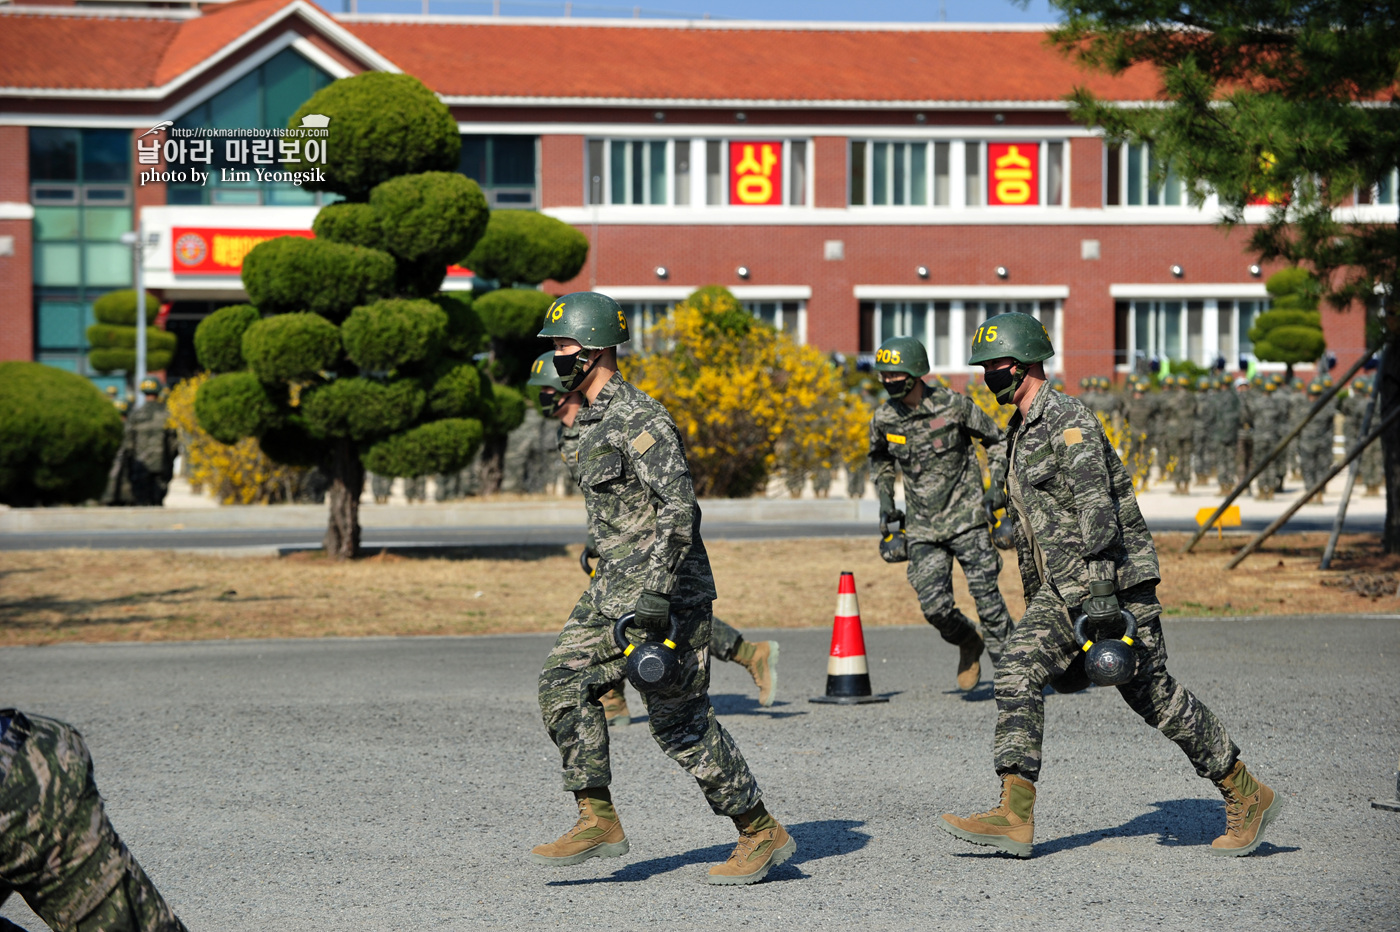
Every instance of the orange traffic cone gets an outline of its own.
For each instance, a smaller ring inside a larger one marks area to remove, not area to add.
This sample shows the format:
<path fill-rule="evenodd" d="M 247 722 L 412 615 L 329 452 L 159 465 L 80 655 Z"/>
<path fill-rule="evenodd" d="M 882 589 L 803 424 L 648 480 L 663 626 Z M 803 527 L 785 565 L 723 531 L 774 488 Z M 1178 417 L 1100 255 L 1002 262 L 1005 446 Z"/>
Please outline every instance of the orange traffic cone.
<path fill-rule="evenodd" d="M 858 704 L 888 701 L 888 697 L 872 695 L 872 691 L 853 574 L 849 572 L 843 572 L 840 579 L 832 642 L 829 656 L 826 695 L 809 700 L 817 703 Z"/>

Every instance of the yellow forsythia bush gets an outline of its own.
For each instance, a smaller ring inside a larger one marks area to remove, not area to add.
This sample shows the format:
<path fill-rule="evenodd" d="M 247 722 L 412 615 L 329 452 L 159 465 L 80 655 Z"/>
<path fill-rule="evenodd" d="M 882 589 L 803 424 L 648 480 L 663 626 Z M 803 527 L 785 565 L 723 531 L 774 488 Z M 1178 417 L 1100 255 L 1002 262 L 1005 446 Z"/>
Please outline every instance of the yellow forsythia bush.
<path fill-rule="evenodd" d="M 809 474 L 815 470 L 857 465 L 865 459 L 869 414 L 858 395 L 847 390 L 843 373 L 820 350 L 802 345 L 751 316 L 726 289 L 706 287 L 675 306 L 670 317 L 653 327 L 647 344 L 660 349 L 622 360 L 625 377 L 665 405 L 685 438 L 697 495 L 741 498 L 763 492 L 771 474 Z"/>
<path fill-rule="evenodd" d="M 194 492 L 209 490 L 223 504 L 263 504 L 290 501 L 300 489 L 309 470 L 277 464 L 262 453 L 256 438 L 248 437 L 233 445 L 226 445 L 214 439 L 200 427 L 194 411 L 195 398 L 201 384 L 211 377 L 208 372 L 182 381 L 172 389 L 167 400 L 171 426 L 179 433 L 181 445 L 188 459 L 187 478 Z"/>

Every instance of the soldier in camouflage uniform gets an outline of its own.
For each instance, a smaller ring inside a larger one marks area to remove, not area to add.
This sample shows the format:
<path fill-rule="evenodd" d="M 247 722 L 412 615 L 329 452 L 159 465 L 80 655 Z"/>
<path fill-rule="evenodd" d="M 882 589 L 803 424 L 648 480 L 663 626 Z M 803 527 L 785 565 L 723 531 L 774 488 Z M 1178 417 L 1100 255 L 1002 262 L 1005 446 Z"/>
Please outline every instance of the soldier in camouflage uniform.
<path fill-rule="evenodd" d="M 1010 313 L 990 318 L 975 334 L 969 363 L 984 365 L 987 385 L 1003 403 L 1014 403 L 1019 411 L 1010 424 L 1009 493 L 1016 519 L 1016 545 L 1028 604 L 996 673 L 995 770 L 1002 780 L 1001 806 L 967 818 L 946 813 L 938 824 L 956 837 L 1028 858 L 1033 850 L 1035 783 L 1040 774 L 1045 686 L 1083 656 L 1070 620 L 1084 614 L 1094 638 L 1122 632 L 1120 606 L 1131 610 L 1138 620 L 1135 677 L 1117 689 L 1132 709 L 1182 748 L 1200 776 L 1213 780 L 1226 800 L 1227 832 L 1212 842 L 1212 854 L 1239 856 L 1251 853 L 1261 841 L 1263 830 L 1279 811 L 1279 798 L 1249 773 L 1220 720 L 1166 671 L 1166 654 L 1155 588 L 1160 576 L 1153 541 L 1139 510 L 1130 479 L 1096 419 L 1076 400 L 1047 388 L 1041 363 L 1054 352 L 1043 326 L 1029 315 Z"/>
<path fill-rule="evenodd" d="M 1163 423 L 1163 437 L 1165 452 L 1162 457 L 1162 468 L 1165 473 L 1169 464 L 1176 494 L 1189 494 L 1192 463 L 1192 440 L 1196 415 L 1196 401 L 1189 388 L 1190 383 L 1187 376 L 1169 376 L 1163 380 L 1164 391 L 1161 400 Z"/>
<path fill-rule="evenodd" d="M 0 708 L 0 904 L 17 890 L 37 916 L 57 932 L 185 932 L 185 928 L 117 835 L 105 813 L 94 779 L 91 756 L 79 732 L 61 721 Z"/>
<path fill-rule="evenodd" d="M 1207 484 L 1216 470 L 1214 436 L 1217 430 L 1216 421 L 1218 414 L 1218 386 L 1209 376 L 1201 376 L 1196 381 L 1196 415 L 1192 432 L 1193 467 L 1197 484 Z"/>
<path fill-rule="evenodd" d="M 1253 456 L 1257 462 L 1271 453 L 1289 430 L 1289 400 L 1280 393 L 1279 381 L 1265 376 L 1261 391 L 1251 404 L 1252 422 Z M 1255 497 L 1261 500 L 1271 500 L 1283 487 L 1285 464 L 1285 456 L 1281 454 L 1270 462 L 1257 478 Z"/>
<path fill-rule="evenodd" d="M 534 847 L 530 857 L 538 863 L 562 865 L 625 854 L 629 847 L 608 790 L 611 779 L 607 727 L 600 697 L 622 679 L 626 661 L 611 632 L 615 621 L 629 612 L 643 632 L 659 634 L 674 626 L 681 673 L 674 685 L 642 696 L 653 736 L 661 748 L 695 778 L 715 813 L 732 818 L 741 837 L 729 860 L 711 868 L 707 881 L 718 884 L 754 884 L 795 852 L 797 844 L 764 807 L 760 790 L 735 742 L 717 720 L 708 698 L 711 604 L 717 593 L 700 533 L 701 516 L 679 430 L 663 406 L 618 375 L 615 346 L 629 339 L 625 317 L 615 301 L 599 293 L 583 292 L 560 297 L 549 307 L 540 336 L 555 340 L 554 362 L 564 390 L 581 392 L 587 402 L 573 422 L 580 434 L 574 458 L 599 559 L 588 589 L 575 606 L 539 676 L 539 699 L 544 722 L 562 757 L 564 789 L 574 792 L 579 810 L 578 823 L 555 842 Z"/>
<path fill-rule="evenodd" d="M 1364 376 L 1353 381 L 1351 390 L 1341 404 L 1341 412 L 1344 416 L 1343 429 L 1348 451 L 1367 434 L 1362 431 L 1366 407 L 1370 402 L 1373 394 L 1371 378 Z M 1384 480 L 1384 467 L 1382 445 L 1377 439 L 1360 456 L 1359 478 L 1365 486 L 1367 497 L 1378 496 Z M 1374 430 L 1380 423 L 1378 403 L 1372 413 L 1369 429 Z"/>
<path fill-rule="evenodd" d="M 1233 488 L 1238 479 L 1237 450 L 1241 428 L 1242 410 L 1241 398 L 1227 378 L 1226 379 L 1217 385 L 1217 389 L 1214 393 L 1214 406 L 1213 431 L 1210 441 L 1214 447 L 1217 480 L 1221 494 L 1228 494 Z"/>
<path fill-rule="evenodd" d="M 169 411 L 159 397 L 161 386 L 155 378 L 146 378 L 139 387 L 146 400 L 143 406 L 127 413 L 123 436 L 103 499 L 104 504 L 160 506 L 166 494 L 178 449 L 178 434 L 169 425 Z"/>
<path fill-rule="evenodd" d="M 1334 460 L 1333 450 L 1335 433 L 1335 420 L 1338 406 L 1335 396 L 1304 427 L 1297 440 L 1304 487 L 1310 488 L 1324 477 L 1332 467 Z M 1331 377 L 1324 375 L 1314 379 L 1308 387 L 1308 397 L 1313 404 L 1333 385 Z M 1310 504 L 1322 504 L 1325 488 L 1319 490 L 1310 500 Z"/>
<path fill-rule="evenodd" d="M 1153 448 L 1156 437 L 1154 430 L 1157 419 L 1156 413 L 1158 396 L 1150 391 L 1147 380 L 1135 375 L 1130 378 L 1128 384 L 1130 395 L 1124 407 L 1125 428 L 1129 433 L 1129 457 L 1133 474 L 1142 476 L 1142 489 L 1146 489 L 1153 461 Z"/>
<path fill-rule="evenodd" d="M 566 392 L 552 362 L 554 353 L 541 354 L 533 364 L 528 384 L 540 388 L 540 404 L 544 417 L 557 420 L 557 444 L 559 460 L 573 482 L 578 483 L 577 456 L 580 433 L 575 421 L 584 399 L 576 392 Z M 734 627 L 715 617 L 711 621 L 710 658 L 738 664 L 749 672 L 759 689 L 760 707 L 772 707 L 776 697 L 779 641 L 749 642 Z M 609 727 L 625 727 L 631 724 L 630 710 L 625 699 L 625 678 L 600 698 Z M 587 560 L 597 560 L 599 556 L 594 538 L 590 533 L 582 556 Z M 596 570 L 589 570 L 590 579 Z"/>
<path fill-rule="evenodd" d="M 947 642 L 960 647 L 956 682 L 961 690 L 973 690 L 980 677 L 980 657 L 985 645 L 994 663 L 999 659 L 1012 622 L 997 584 L 1001 561 L 991 539 L 987 513 L 1004 507 L 1003 479 L 1006 467 L 1005 436 L 995 422 L 969 398 L 921 381 L 929 369 L 925 347 L 914 337 L 899 337 L 886 341 L 877 351 L 875 366 L 889 394 L 889 401 L 876 409 L 871 419 L 869 457 L 884 524 L 905 522 L 906 514 L 895 509 L 894 488 L 896 465 L 902 474 L 907 517 L 908 578 L 917 594 L 925 618 Z M 962 567 L 982 625 L 983 633 L 955 606 L 951 581 L 954 558 Z M 973 440 L 981 441 L 987 455 L 992 487 L 985 490 Z"/>

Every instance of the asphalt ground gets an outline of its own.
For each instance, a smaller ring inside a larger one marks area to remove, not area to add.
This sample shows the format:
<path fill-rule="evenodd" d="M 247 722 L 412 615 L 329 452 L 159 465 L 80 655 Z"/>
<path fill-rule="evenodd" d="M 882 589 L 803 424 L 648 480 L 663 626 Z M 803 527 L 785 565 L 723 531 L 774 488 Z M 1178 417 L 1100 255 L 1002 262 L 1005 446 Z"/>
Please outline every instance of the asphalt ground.
<path fill-rule="evenodd" d="M 302 529 L 278 528 L 99 530 L 27 532 L 11 531 L 0 534 L 0 551 L 76 548 L 95 549 L 230 550 L 253 548 L 267 552 L 286 552 L 320 548 L 324 525 Z M 524 525 L 469 527 L 364 528 L 363 547 L 369 551 L 389 547 L 423 547 L 549 545 L 584 543 L 585 528 L 581 525 Z M 710 540 L 790 539 L 812 537 L 861 537 L 874 535 L 876 527 L 868 522 L 778 522 L 774 521 L 720 522 L 705 521 L 702 534 Z M 1297 515 L 1284 527 L 1284 532 L 1331 531 L 1335 515 L 1331 512 Z M 1192 518 L 1149 518 L 1149 528 L 1155 532 L 1194 532 L 1199 527 Z M 1384 517 L 1364 515 L 1349 518 L 1344 529 L 1351 533 L 1382 533 Z M 1268 519 L 1243 519 L 1242 530 L 1256 532 L 1267 526 Z"/>
<path fill-rule="evenodd" d="M 736 837 L 730 823 L 712 815 L 692 781 L 658 749 L 641 723 L 613 735 L 614 795 L 631 843 L 630 855 L 566 868 L 536 867 L 525 851 L 572 825 L 572 802 L 558 787 L 558 758 L 539 721 L 535 676 L 552 640 L 546 636 L 73 645 L 0 649 L 0 702 L 74 722 L 88 739 L 110 815 L 123 838 L 192 930 L 604 929 L 1137 930 L 1400 929 L 1400 814 L 1370 808 L 1371 797 L 1393 798 L 1400 737 L 1400 618 L 1353 616 L 1166 622 L 1172 670 L 1224 718 L 1251 768 L 1282 793 L 1286 809 L 1255 856 L 1239 860 L 1210 857 L 1207 845 L 1224 827 L 1222 800 L 1170 742 L 1136 718 L 1111 689 L 1048 698 L 1048 741 L 1037 807 L 1037 857 L 1025 862 L 961 843 L 934 828 L 941 811 L 972 813 L 995 805 L 998 783 L 989 766 L 994 709 L 988 681 L 968 696 L 951 691 L 956 652 L 927 628 L 877 628 L 866 633 L 874 684 L 891 702 L 850 708 L 808 704 L 823 689 L 828 630 L 782 630 L 780 704 L 760 710 L 741 667 L 716 664 L 712 700 L 763 784 L 767 803 L 799 842 L 796 856 L 755 888 L 714 888 L 702 883 L 708 865 L 725 859 Z M 35 931 L 39 922 L 13 898 L 0 913 Z"/>

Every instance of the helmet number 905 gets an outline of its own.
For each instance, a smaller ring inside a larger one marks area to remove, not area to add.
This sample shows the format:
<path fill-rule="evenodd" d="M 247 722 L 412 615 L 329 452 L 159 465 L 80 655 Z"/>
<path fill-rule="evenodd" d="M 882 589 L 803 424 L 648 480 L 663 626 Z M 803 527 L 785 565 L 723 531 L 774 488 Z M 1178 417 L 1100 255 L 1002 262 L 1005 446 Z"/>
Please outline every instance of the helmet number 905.
<path fill-rule="evenodd" d="M 980 327 L 977 332 L 975 337 L 974 342 L 994 342 L 997 337 L 997 325 Z"/>
<path fill-rule="evenodd" d="M 901 360 L 901 354 L 899 350 L 881 349 L 877 351 L 876 358 L 877 362 L 884 364 L 900 364 Z"/>

